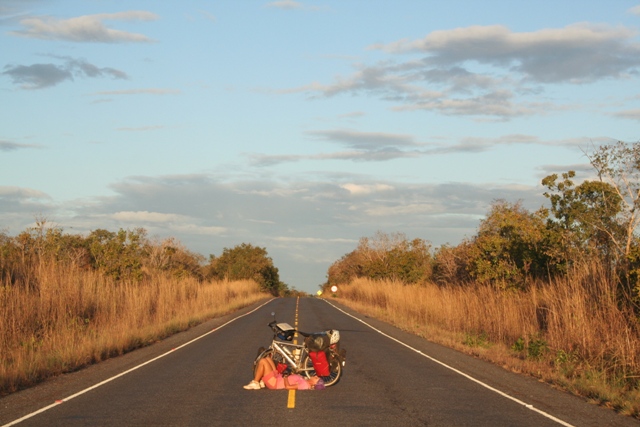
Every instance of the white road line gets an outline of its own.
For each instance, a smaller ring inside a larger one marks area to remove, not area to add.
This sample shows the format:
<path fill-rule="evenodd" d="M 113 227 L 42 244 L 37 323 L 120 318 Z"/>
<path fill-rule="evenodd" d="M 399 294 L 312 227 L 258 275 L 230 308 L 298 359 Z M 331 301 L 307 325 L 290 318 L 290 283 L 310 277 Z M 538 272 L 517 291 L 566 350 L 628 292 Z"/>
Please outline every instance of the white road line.
<path fill-rule="evenodd" d="M 274 300 L 272 298 L 254 309 L 244 314 L 234 318 L 225 323 L 220 326 L 193 339 L 156 357 L 105 380 L 83 390 L 74 394 L 59 400 L 56 400 L 54 403 L 22 417 L 2 426 L 3 427 L 7 427 L 15 425 L 23 421 L 48 410 L 81 395 L 99 387 L 140 368 L 155 361 L 204 337 L 222 328 L 235 321 L 256 311 Z"/>
<path fill-rule="evenodd" d="M 384 336 L 410 349 L 426 358 L 443 366 L 488 389 L 523 406 L 548 418 L 566 427 L 574 427 L 574 426 L 547 413 L 534 407 L 533 405 L 524 402 L 486 384 L 475 378 L 432 357 L 389 335 L 379 330 L 362 320 L 346 312 L 325 299 L 323 300 L 336 309 L 358 321 L 364 324 L 375 331 Z"/>

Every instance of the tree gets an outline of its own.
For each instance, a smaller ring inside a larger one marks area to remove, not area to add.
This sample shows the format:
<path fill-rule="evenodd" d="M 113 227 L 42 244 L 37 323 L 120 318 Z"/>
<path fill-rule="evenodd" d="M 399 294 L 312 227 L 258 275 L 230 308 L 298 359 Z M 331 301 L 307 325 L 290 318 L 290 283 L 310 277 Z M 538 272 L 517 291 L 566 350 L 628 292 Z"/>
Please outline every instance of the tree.
<path fill-rule="evenodd" d="M 60 227 L 52 226 L 43 218 L 36 218 L 36 227 L 31 227 L 14 237 L 9 237 L 5 233 L 0 234 L 0 280 L 7 277 L 11 283 L 19 282 L 27 286 L 38 287 L 33 274 L 34 268 L 45 263 L 59 263 L 68 266 L 86 267 L 89 263 L 89 251 L 85 240 L 82 236 L 66 234 Z"/>
<path fill-rule="evenodd" d="M 505 288 L 515 287 L 520 288 L 525 286 L 528 278 L 541 276 L 546 273 L 545 238 L 545 228 L 543 219 L 537 214 L 532 214 L 522 207 L 520 202 L 512 204 L 502 200 L 496 200 L 492 205 L 489 213 L 485 219 L 481 221 L 477 235 L 469 244 L 469 265 L 470 275 L 480 283 L 492 283 Z"/>
<path fill-rule="evenodd" d="M 430 243 L 421 239 L 414 239 L 409 241 L 403 233 L 386 234 L 379 231 L 371 238 L 361 238 L 357 248 L 337 261 L 329 267 L 327 285 L 347 283 L 358 277 L 364 277 L 376 280 L 383 279 L 399 280 L 405 283 L 421 283 L 431 278 L 432 264 L 432 258 L 430 252 Z"/>
<path fill-rule="evenodd" d="M 256 247 L 250 244 L 243 243 L 232 248 L 224 248 L 222 255 L 220 257 L 210 256 L 210 274 L 218 279 L 237 280 L 254 280 L 260 285 L 262 289 L 271 293 L 274 295 L 278 295 L 286 289 L 286 285 L 280 281 L 278 270 L 274 265 L 265 248 Z"/>
<path fill-rule="evenodd" d="M 470 239 L 464 239 L 458 246 L 443 245 L 436 249 L 434 254 L 433 269 L 433 280 L 440 285 L 452 285 L 450 284 L 462 285 L 469 284 L 472 280 L 470 266 L 473 260 L 474 252 L 474 242 Z"/>
<path fill-rule="evenodd" d="M 357 277 L 362 277 L 362 262 L 360 254 L 357 250 L 355 250 L 343 256 L 329 267 L 327 275 L 327 282 L 325 287 L 329 288 L 334 285 L 347 284 Z"/>
<path fill-rule="evenodd" d="M 147 255 L 145 261 L 145 265 L 148 269 L 166 272 L 178 279 L 188 277 L 194 277 L 200 280 L 204 278 L 202 265 L 204 261 L 204 256 L 194 253 L 185 248 L 177 239 L 171 237 L 165 239 L 160 242 L 156 241 L 147 244 Z"/>
<path fill-rule="evenodd" d="M 630 143 L 619 141 L 615 144 L 598 147 L 593 153 L 587 155 L 592 165 L 596 169 L 600 181 L 609 184 L 621 200 L 622 209 L 617 217 L 617 221 L 622 231 L 619 235 L 609 235 L 618 252 L 618 266 L 617 271 L 621 279 L 621 289 L 625 299 L 635 302 L 636 309 L 640 311 L 640 242 L 636 233 L 640 220 L 640 167 L 640 142 Z"/>
<path fill-rule="evenodd" d="M 143 278 L 142 266 L 146 253 L 146 231 L 141 228 L 133 230 L 125 230 L 121 229 L 116 233 L 102 229 L 98 229 L 91 232 L 87 239 L 89 243 L 89 249 L 92 261 L 93 267 L 112 277 L 117 280 L 124 279 L 131 279 L 139 281 Z"/>
<path fill-rule="evenodd" d="M 640 142 L 629 144 L 618 140 L 617 144 L 601 146 L 591 154 L 587 154 L 592 166 L 596 169 L 600 181 L 609 184 L 620 199 L 622 208 L 619 214 L 618 222 L 623 228 L 625 233 L 621 236 L 611 235 L 611 239 L 625 257 L 629 256 L 636 237 L 635 232 L 640 222 Z"/>
<path fill-rule="evenodd" d="M 576 187 L 572 180 L 575 176 L 574 170 L 562 174 L 562 180 L 558 182 L 558 176 L 554 174 L 548 176 L 541 181 L 550 191 L 543 194 L 551 201 L 550 211 L 545 211 L 548 217 L 547 226 L 550 232 L 555 234 L 557 245 L 566 264 L 574 263 L 581 259 L 588 259 L 593 256 L 599 256 L 605 260 L 609 260 L 608 265 L 613 267 L 623 254 L 621 243 L 625 238 L 625 231 L 618 219 L 623 207 L 623 202 L 615 188 L 606 182 L 598 181 L 585 181 Z"/>

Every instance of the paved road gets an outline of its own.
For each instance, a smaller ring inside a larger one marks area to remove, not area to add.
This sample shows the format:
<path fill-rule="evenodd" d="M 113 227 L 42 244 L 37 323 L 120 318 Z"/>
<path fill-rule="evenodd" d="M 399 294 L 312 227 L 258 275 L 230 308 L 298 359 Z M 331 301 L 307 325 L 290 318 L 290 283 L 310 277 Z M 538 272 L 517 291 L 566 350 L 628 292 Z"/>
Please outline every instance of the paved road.
<path fill-rule="evenodd" d="M 251 364 L 259 346 L 268 344 L 271 334 L 267 324 L 275 311 L 278 320 L 294 324 L 297 299 L 274 299 L 253 311 L 258 305 L 226 317 L 214 320 L 151 346 L 12 395 L 0 400 L 0 426 L 21 419 L 19 426 L 201 426 L 231 425 L 364 426 L 605 426 L 639 426 L 639 422 L 588 403 L 531 379 L 506 372 L 500 368 L 426 341 L 336 304 L 313 298 L 301 298 L 298 303 L 299 329 L 309 331 L 337 328 L 341 331 L 342 342 L 348 353 L 344 376 L 338 384 L 323 391 L 296 391 L 293 409 L 288 391 L 247 391 L 241 387 L 251 379 Z"/>

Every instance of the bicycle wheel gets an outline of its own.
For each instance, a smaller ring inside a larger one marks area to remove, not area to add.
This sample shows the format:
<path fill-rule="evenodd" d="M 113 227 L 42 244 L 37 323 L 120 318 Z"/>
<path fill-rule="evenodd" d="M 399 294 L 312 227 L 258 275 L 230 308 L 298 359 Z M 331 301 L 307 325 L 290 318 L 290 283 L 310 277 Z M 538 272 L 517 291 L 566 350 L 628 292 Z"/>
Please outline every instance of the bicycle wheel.
<path fill-rule="evenodd" d="M 271 348 L 266 348 L 268 349 L 261 348 L 262 350 L 258 355 L 254 361 L 253 366 L 253 374 L 255 378 L 256 370 L 260 360 L 266 357 L 271 357 L 277 367 L 282 364 L 287 365 L 286 373 L 291 373 L 291 367 L 288 363 L 280 353 L 276 352 Z"/>
<path fill-rule="evenodd" d="M 311 359 L 309 356 L 305 357 L 304 361 L 301 366 L 302 366 L 304 370 L 303 372 L 306 377 L 309 378 L 316 375 L 316 373 Z"/>
<path fill-rule="evenodd" d="M 256 358 L 253 363 L 252 371 L 255 377 L 255 372 L 257 368 L 259 362 L 262 358 L 267 357 L 272 355 L 273 351 L 273 350 L 269 348 L 265 350 L 262 346 L 258 352 L 258 354 Z"/>
<path fill-rule="evenodd" d="M 329 359 L 330 371 L 328 376 L 320 376 L 323 380 L 326 387 L 336 384 L 339 380 L 341 376 L 342 370 L 342 366 L 337 356 L 331 351 Z M 316 371 L 314 369 L 312 359 L 308 356 L 307 356 L 302 366 L 305 367 L 305 375 L 309 378 L 316 375 Z"/>

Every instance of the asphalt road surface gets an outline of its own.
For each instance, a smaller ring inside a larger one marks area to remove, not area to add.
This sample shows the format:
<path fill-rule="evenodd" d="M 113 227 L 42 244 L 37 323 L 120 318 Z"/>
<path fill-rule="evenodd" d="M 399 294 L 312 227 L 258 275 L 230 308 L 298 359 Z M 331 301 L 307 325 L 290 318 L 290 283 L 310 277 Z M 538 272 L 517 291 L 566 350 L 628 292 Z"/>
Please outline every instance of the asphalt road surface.
<path fill-rule="evenodd" d="M 0 426 L 275 426 L 519 426 L 639 426 L 640 422 L 589 403 L 529 378 L 510 373 L 498 367 L 429 342 L 357 313 L 336 303 L 313 298 L 280 298 L 254 305 L 231 315 L 216 319 L 147 347 L 0 399 Z M 334 328 L 340 330 L 342 347 L 347 349 L 347 361 L 341 381 L 322 391 L 245 390 L 241 387 L 251 380 L 253 360 L 259 347 L 268 345 L 272 336 L 267 324 L 273 311 L 280 322 L 298 323 L 299 329 L 308 332 Z"/>

